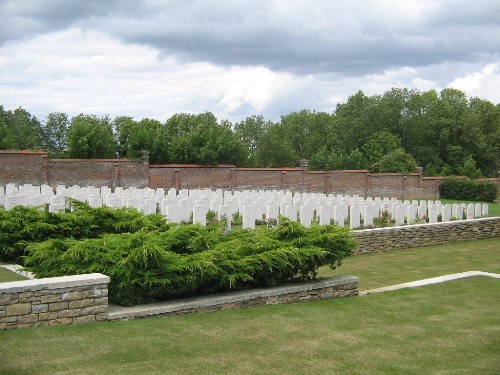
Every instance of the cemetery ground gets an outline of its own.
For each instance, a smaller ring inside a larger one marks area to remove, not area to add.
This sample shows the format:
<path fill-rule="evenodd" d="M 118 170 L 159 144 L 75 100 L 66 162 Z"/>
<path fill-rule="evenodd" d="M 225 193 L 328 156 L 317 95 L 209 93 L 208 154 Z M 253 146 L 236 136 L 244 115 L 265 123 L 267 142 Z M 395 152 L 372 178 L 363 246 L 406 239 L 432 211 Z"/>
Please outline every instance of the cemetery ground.
<path fill-rule="evenodd" d="M 500 306 L 498 302 L 498 280 L 486 277 L 473 277 L 444 283 L 359 297 L 208 313 L 80 325 L 6 331 L 0 332 L 0 374 L 56 373 L 61 374 L 124 374 L 245 374 L 254 373 L 277 374 L 433 374 L 438 373 L 495 374 L 500 366 Z M 500 273 L 500 239 L 491 239 L 382 253 L 357 255 L 348 258 L 334 274 L 352 274 L 361 277 L 361 289 L 373 288 L 413 280 L 472 270 Z M 320 269 L 321 276 L 332 272 Z"/>

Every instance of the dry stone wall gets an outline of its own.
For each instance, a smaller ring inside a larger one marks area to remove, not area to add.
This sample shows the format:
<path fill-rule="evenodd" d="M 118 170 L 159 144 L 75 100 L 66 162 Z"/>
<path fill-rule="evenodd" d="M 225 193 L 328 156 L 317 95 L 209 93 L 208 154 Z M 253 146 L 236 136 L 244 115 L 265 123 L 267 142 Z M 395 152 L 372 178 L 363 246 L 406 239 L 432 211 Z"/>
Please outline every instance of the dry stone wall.
<path fill-rule="evenodd" d="M 450 222 L 404 226 L 362 230 L 353 231 L 353 236 L 358 243 L 356 253 L 365 253 L 389 251 L 400 249 L 435 245 L 449 243 L 500 237 L 500 217 L 454 221 Z"/>
<path fill-rule="evenodd" d="M 0 330 L 30 327 L 38 327 L 87 323 L 103 320 L 107 320 L 109 277 L 101 274 L 87 274 L 81 275 L 60 277 L 0 283 Z"/>

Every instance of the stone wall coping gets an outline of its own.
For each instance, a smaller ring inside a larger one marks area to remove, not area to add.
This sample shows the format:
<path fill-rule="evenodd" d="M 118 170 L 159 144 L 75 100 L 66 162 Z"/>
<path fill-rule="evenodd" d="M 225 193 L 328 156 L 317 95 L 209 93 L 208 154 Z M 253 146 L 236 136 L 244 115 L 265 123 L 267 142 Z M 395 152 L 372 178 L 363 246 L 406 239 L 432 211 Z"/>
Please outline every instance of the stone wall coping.
<path fill-rule="evenodd" d="M 359 278 L 355 276 L 345 275 L 338 276 L 294 284 L 289 284 L 275 287 L 254 289 L 216 294 L 212 295 L 188 298 L 128 307 L 122 307 L 114 305 L 110 305 L 108 312 L 108 319 L 113 320 L 144 317 L 148 316 L 173 313 L 188 310 L 208 308 L 222 305 L 254 300 L 254 299 L 271 297 L 331 287 L 356 283 L 359 284 Z"/>
<path fill-rule="evenodd" d="M 410 230 L 422 227 L 444 226 L 457 225 L 471 223 L 489 221 L 500 221 L 500 217 L 486 217 L 488 218 L 483 218 L 464 220 L 458 220 L 445 222 L 429 223 L 419 224 L 415 224 L 400 226 L 389 227 L 368 229 L 356 230 L 353 231 L 354 234 L 361 234 L 375 232 L 397 230 L 399 229 L 404 230 Z"/>
<path fill-rule="evenodd" d="M 0 294 L 16 293 L 25 291 L 50 290 L 68 288 L 82 286 L 89 286 L 109 283 L 110 279 L 109 277 L 99 273 L 94 273 L 88 274 L 66 276 L 58 277 L 37 279 L 18 281 L 0 283 Z"/>

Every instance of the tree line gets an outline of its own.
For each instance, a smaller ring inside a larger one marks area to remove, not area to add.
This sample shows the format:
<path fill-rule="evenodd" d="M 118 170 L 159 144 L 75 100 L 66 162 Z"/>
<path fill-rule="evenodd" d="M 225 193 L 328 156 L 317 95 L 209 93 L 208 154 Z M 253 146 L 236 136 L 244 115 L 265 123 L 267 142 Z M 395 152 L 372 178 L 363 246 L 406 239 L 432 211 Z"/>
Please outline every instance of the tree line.
<path fill-rule="evenodd" d="M 0 149 L 46 150 L 52 158 L 141 158 L 141 150 L 148 150 L 151 164 L 189 163 L 208 164 L 233 164 L 239 167 L 296 167 L 301 159 L 308 159 L 310 170 L 365 169 L 375 172 L 413 172 L 418 165 L 424 167 L 424 175 L 466 175 L 473 178 L 497 176 L 500 166 L 500 105 L 477 97 L 468 99 L 464 92 L 450 88 L 438 92 L 434 90 L 422 92 L 414 89 L 394 88 L 381 95 L 366 96 L 361 90 L 349 97 L 347 102 L 339 104 L 333 113 L 304 110 L 281 116 L 280 122 L 273 122 L 256 115 L 234 124 L 226 120 L 218 121 L 213 113 L 189 114 L 183 113 L 175 114 L 164 122 L 148 118 L 138 120 L 125 116 L 115 117 L 81 114 L 70 119 L 65 113 L 53 112 L 42 122 L 22 108 L 7 111 L 0 105 Z"/>

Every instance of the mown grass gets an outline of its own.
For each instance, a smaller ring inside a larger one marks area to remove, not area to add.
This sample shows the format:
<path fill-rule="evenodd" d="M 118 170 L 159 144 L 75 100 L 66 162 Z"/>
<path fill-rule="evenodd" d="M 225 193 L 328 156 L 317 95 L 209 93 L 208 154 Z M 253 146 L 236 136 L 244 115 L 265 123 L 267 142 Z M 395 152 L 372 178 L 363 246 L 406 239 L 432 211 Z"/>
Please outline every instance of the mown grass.
<path fill-rule="evenodd" d="M 221 312 L 117 322 L 107 322 L 78 326 L 53 327 L 0 332 L 0 374 L 26 374 L 39 373 L 62 374 L 442 374 L 497 374 L 500 367 L 500 306 L 497 300 L 499 280 L 483 277 L 477 277 L 431 286 L 352 298 L 287 305 L 279 305 Z"/>
<path fill-rule="evenodd" d="M 17 274 L 16 273 L 0 267 L 0 282 L 18 281 L 22 280 L 26 280 L 26 278 Z"/>
<path fill-rule="evenodd" d="M 326 277 L 341 274 L 348 274 L 360 277 L 360 290 L 369 289 L 411 281 L 474 270 L 489 272 L 500 273 L 500 238 L 464 242 L 401 250 L 383 253 L 354 255 L 345 259 L 341 267 L 333 271 L 327 267 L 321 267 L 318 272 L 319 277 Z"/>

